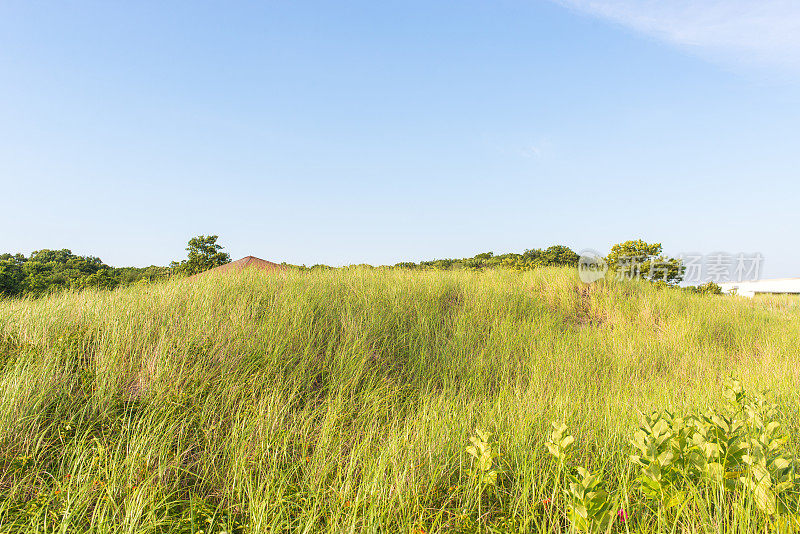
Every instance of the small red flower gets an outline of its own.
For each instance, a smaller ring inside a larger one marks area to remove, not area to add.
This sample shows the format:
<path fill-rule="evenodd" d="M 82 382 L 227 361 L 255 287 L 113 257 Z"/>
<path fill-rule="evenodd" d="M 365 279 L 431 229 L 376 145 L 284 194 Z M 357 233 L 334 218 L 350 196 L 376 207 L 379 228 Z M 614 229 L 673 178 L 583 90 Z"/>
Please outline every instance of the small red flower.
<path fill-rule="evenodd" d="M 628 518 L 628 514 L 627 513 L 624 509 L 620 509 L 617 513 L 617 516 L 620 521 L 624 523 Z"/>
<path fill-rule="evenodd" d="M 542 500 L 542 504 L 546 506 L 552 503 L 552 499 L 551 498 L 547 498 Z"/>

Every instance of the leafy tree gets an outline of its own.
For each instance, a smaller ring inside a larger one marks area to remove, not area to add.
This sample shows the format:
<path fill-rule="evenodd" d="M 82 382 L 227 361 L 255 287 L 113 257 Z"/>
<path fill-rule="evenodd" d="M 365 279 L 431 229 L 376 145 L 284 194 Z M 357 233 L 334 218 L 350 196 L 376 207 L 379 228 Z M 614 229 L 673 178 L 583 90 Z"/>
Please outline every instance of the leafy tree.
<path fill-rule="evenodd" d="M 554 245 L 544 249 L 528 249 L 522 255 L 523 260 L 527 263 L 535 267 L 554 266 L 560 266 L 577 267 L 579 259 L 579 255 L 569 248 L 563 245 Z"/>
<path fill-rule="evenodd" d="M 678 284 L 682 279 L 685 271 L 685 267 L 680 259 L 668 257 L 662 254 L 662 245 L 658 243 L 649 244 L 640 239 L 638 240 L 631 240 L 614 245 L 606 259 L 610 270 L 616 274 L 618 278 L 639 278 L 654 281 L 662 281 L 668 284 Z"/>
<path fill-rule="evenodd" d="M 42 249 L 43 250 L 34 251 L 28 259 L 27 262 L 35 262 L 43 264 L 52 264 L 56 270 L 64 270 L 71 269 L 76 270 L 82 273 L 93 273 L 102 268 L 106 267 L 98 257 L 90 256 L 80 256 L 73 254 L 71 250 L 67 249 L 56 250 Z"/>
<path fill-rule="evenodd" d="M 20 254 L 14 255 L 14 261 L 19 267 L 22 273 L 21 287 L 19 293 L 39 295 L 63 289 L 85 287 L 84 279 L 102 270 L 110 268 L 98 258 L 93 256 L 81 256 L 74 254 L 68 249 L 55 250 L 43 249 L 34 252 L 27 258 Z"/>
<path fill-rule="evenodd" d="M 153 282 L 166 279 L 169 275 L 169 269 L 166 267 L 152 265 L 145 268 L 141 269 L 135 279 L 131 283 L 139 282 L 143 280 L 150 282 Z"/>
<path fill-rule="evenodd" d="M 544 250 L 541 256 L 540 262 L 545 265 L 552 266 L 562 266 L 577 267 L 580 256 L 568 247 L 561 245 L 553 245 Z"/>
<path fill-rule="evenodd" d="M 68 249 L 53 250 L 43 249 L 35 251 L 28 258 L 19 253 L 15 254 L 6 253 L 0 254 L 0 296 L 42 295 L 65 289 L 81 289 L 92 287 L 110 290 L 120 286 L 125 286 L 144 281 L 151 282 L 168 278 L 171 270 L 167 267 L 152 266 L 144 268 L 130 267 L 114 268 L 104 264 L 100 258 L 93 256 L 78 256 Z"/>
<path fill-rule="evenodd" d="M 119 286 L 125 286 L 137 283 L 143 280 L 147 282 L 153 282 L 168 279 L 170 272 L 169 267 L 164 267 L 152 265 L 144 268 L 132 267 L 111 268 L 111 274 L 117 282 Z"/>
<path fill-rule="evenodd" d="M 15 296 L 21 294 L 24 289 L 24 274 L 21 267 L 22 262 L 17 258 L 8 254 L 4 254 L 0 256 L 0 295 L 5 296 Z"/>
<path fill-rule="evenodd" d="M 106 289 L 108 290 L 113 289 L 119 285 L 119 281 L 115 278 L 112 270 L 107 268 L 105 269 L 101 269 L 81 279 L 79 285 L 80 288 L 85 288 L 92 287 L 100 289 Z"/>
<path fill-rule="evenodd" d="M 224 248 L 217 243 L 218 235 L 212 235 L 208 236 L 200 235 L 190 239 L 186 249 L 188 253 L 188 259 L 178 263 L 172 262 L 171 267 L 180 272 L 190 275 L 199 273 L 231 262 L 230 257 L 228 253 L 220 252 Z"/>

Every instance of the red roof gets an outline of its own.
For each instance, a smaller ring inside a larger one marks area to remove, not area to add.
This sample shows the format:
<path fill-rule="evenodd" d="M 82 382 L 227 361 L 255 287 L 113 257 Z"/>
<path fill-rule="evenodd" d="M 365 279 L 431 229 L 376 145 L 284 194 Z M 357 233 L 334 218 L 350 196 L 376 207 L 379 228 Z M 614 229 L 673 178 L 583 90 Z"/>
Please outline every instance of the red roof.
<path fill-rule="evenodd" d="M 245 269 L 255 269 L 265 271 L 285 270 L 287 267 L 284 265 L 274 263 L 252 256 L 248 256 L 224 265 L 219 266 L 201 273 L 195 276 L 203 275 L 211 273 L 218 274 L 233 272 L 239 272 Z"/>

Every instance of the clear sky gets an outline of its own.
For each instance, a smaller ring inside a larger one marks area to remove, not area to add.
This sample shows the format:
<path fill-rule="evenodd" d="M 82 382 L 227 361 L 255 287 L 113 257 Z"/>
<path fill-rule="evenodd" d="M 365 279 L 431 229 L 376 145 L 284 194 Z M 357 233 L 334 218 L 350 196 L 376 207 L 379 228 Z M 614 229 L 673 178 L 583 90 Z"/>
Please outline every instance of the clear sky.
<path fill-rule="evenodd" d="M 662 242 L 667 252 L 762 252 L 766 276 L 800 276 L 800 208 L 800 5 L 790 0 L 737 1 L 537 0 L 436 1 L 84 2 L 25 2 L 0 3 L 0 251 L 29 253 L 40 248 L 70 248 L 76 253 L 97 255 L 112 266 L 162 264 L 184 257 L 186 240 L 196 234 L 217 234 L 234 259 L 247 255 L 298 264 L 385 263 L 514 251 L 557 244 L 607 251 L 611 244 L 633 238 Z"/>

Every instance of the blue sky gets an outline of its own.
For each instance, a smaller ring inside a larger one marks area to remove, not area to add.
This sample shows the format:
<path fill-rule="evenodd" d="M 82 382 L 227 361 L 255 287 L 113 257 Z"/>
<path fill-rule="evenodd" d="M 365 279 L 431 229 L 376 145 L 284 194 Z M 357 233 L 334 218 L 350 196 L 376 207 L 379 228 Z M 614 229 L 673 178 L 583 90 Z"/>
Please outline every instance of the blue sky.
<path fill-rule="evenodd" d="M 234 258 L 248 255 L 299 264 L 393 263 L 404 260 L 470 256 L 482 251 L 507 252 L 558 244 L 605 251 L 616 242 L 638 237 L 663 243 L 666 252 L 762 252 L 766 276 L 800 276 L 800 251 L 794 243 L 800 220 L 800 7 L 784 0 L 743 1 L 503 0 L 452 2 L 3 2 L 0 14 L 0 252 L 66 247 L 116 265 L 164 264 L 184 256 L 185 243 L 192 235 L 216 233 Z"/>

